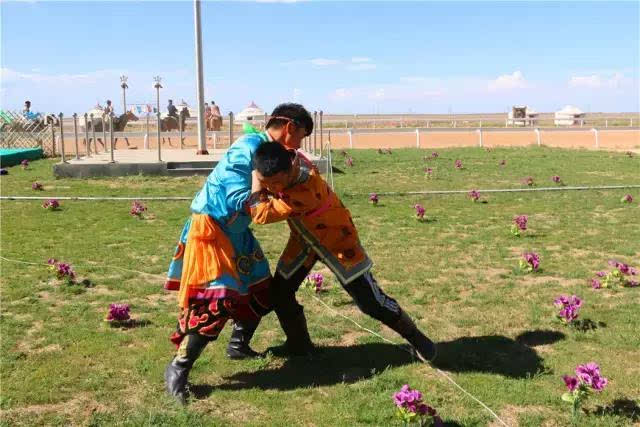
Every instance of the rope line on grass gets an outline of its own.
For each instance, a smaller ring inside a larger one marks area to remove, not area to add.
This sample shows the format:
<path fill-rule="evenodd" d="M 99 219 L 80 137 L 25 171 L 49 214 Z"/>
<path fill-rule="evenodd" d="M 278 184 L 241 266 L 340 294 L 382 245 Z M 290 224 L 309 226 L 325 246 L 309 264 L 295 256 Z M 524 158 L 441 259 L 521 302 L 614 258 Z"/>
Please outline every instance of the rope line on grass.
<path fill-rule="evenodd" d="M 463 388 L 458 384 L 445 372 L 428 364 L 426 364 L 445 378 L 461 391 L 478 403 L 484 408 L 498 421 L 503 425 L 508 427 L 508 425 L 492 410 L 485 404 Z M 399 346 L 399 344 L 394 342 L 371 330 L 364 327 L 349 317 L 335 310 L 319 298 L 312 294 L 312 297 L 326 307 L 331 312 L 340 316 L 356 325 L 360 329 L 364 330 L 388 343 Z"/>
<path fill-rule="evenodd" d="M 136 197 L 124 196 L 120 197 L 104 196 L 0 196 L 0 200 L 47 200 L 51 199 L 64 200 L 89 201 L 133 201 L 137 200 L 156 201 L 175 201 L 192 200 L 194 197 L 172 196 L 144 196 Z M 483 193 L 502 193 L 525 192 L 560 191 L 608 190 L 636 188 L 640 188 L 640 184 L 629 184 L 625 185 L 585 186 L 573 186 L 551 187 L 529 188 L 501 189 L 476 189 L 476 191 Z M 470 190 L 429 190 L 427 191 L 406 191 L 384 192 L 377 192 L 378 195 L 392 196 L 413 195 L 437 195 L 460 194 L 466 194 Z M 370 195 L 370 193 L 344 193 L 346 197 L 357 196 Z"/>

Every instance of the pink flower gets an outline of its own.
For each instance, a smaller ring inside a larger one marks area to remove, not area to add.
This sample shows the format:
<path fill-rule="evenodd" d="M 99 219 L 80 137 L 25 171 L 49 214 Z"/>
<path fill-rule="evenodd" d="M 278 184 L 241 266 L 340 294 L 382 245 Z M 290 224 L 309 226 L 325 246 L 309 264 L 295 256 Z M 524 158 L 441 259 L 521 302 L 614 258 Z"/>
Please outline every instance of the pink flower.
<path fill-rule="evenodd" d="M 514 218 L 514 222 L 520 231 L 526 231 L 527 227 L 528 217 L 527 215 L 520 215 Z"/>
<path fill-rule="evenodd" d="M 461 161 L 462 160 L 456 159 L 454 165 L 455 163 L 455 168 L 458 169 L 463 169 L 463 165 Z"/>
<path fill-rule="evenodd" d="M 51 211 L 56 210 L 58 209 L 60 205 L 58 201 L 55 199 L 52 199 L 45 201 L 42 206 L 44 208 Z"/>
<path fill-rule="evenodd" d="M 564 375 L 563 378 L 565 384 L 570 392 L 572 392 L 578 387 L 579 383 L 578 378 L 576 377 Z"/>
<path fill-rule="evenodd" d="M 594 279 L 591 280 L 591 285 L 593 289 L 600 289 L 602 288 L 602 284 L 601 284 L 600 280 L 594 278 Z"/>
<path fill-rule="evenodd" d="M 320 293 L 323 289 L 322 287 L 324 279 L 322 273 L 313 273 L 309 275 L 308 274 L 307 278 L 310 282 L 310 283 L 314 285 L 316 293 Z"/>
<path fill-rule="evenodd" d="M 32 185 L 32 190 L 41 191 L 43 190 L 43 188 L 42 184 L 38 183 L 39 182 L 34 182 Z"/>
<path fill-rule="evenodd" d="M 130 306 L 127 304 L 110 304 L 108 314 L 106 320 L 109 321 L 125 321 L 130 319 Z"/>
<path fill-rule="evenodd" d="M 378 197 L 377 193 L 371 193 L 369 197 L 369 200 L 374 204 L 372 205 L 377 205 L 379 200 Z"/>
<path fill-rule="evenodd" d="M 130 213 L 133 216 L 137 216 L 138 218 L 142 218 L 142 213 L 148 209 L 139 201 L 134 201 L 131 208 Z"/>
<path fill-rule="evenodd" d="M 556 175 L 555 174 L 552 178 L 552 181 L 555 183 L 560 183 L 561 181 L 560 177 Z"/>
<path fill-rule="evenodd" d="M 468 193 L 468 197 L 470 198 L 475 202 L 479 200 L 480 198 L 480 193 L 476 190 L 472 190 Z"/>
<path fill-rule="evenodd" d="M 538 270 L 540 262 L 540 258 L 538 254 L 533 252 L 528 252 L 530 253 L 525 253 L 524 252 L 523 257 L 526 263 L 528 263 L 531 267 L 533 271 L 534 271 Z"/>
<path fill-rule="evenodd" d="M 428 168 L 424 168 L 426 169 L 424 170 L 428 177 L 431 177 L 433 172 L 433 169 L 429 167 Z"/>
<path fill-rule="evenodd" d="M 352 167 L 354 163 L 352 157 L 347 157 L 349 158 L 346 158 L 345 162 L 347 166 Z"/>
<path fill-rule="evenodd" d="M 626 194 L 621 200 L 621 202 L 626 203 L 631 203 L 633 201 L 633 197 L 629 194 Z"/>
<path fill-rule="evenodd" d="M 414 208 L 416 211 L 416 215 L 418 219 L 423 219 L 424 216 L 426 211 L 425 212 L 425 208 L 422 205 L 418 204 L 417 203 L 414 207 Z"/>
<path fill-rule="evenodd" d="M 431 157 L 435 159 L 436 157 L 437 159 L 439 155 L 438 152 L 433 152 L 431 156 Z"/>
<path fill-rule="evenodd" d="M 29 161 L 27 159 L 23 159 L 21 162 L 21 165 L 23 169 L 27 169 L 29 165 Z"/>
<path fill-rule="evenodd" d="M 576 373 L 579 380 L 583 383 L 589 386 L 593 389 L 597 391 L 601 391 L 606 385 L 608 381 L 606 378 L 601 376 L 599 367 L 595 362 L 591 362 L 583 365 L 579 365 L 576 369 Z"/>

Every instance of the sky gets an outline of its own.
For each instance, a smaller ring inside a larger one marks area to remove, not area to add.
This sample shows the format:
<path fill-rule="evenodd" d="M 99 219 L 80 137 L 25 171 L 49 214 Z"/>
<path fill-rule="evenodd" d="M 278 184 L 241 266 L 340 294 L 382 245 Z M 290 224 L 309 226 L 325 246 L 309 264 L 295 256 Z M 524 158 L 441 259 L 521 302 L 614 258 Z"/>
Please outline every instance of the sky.
<path fill-rule="evenodd" d="M 527 105 L 540 112 L 555 111 L 569 104 L 588 112 L 640 112 L 640 2 L 395 2 L 262 1 L 248 2 L 202 2 L 202 12 L 205 100 L 215 100 L 224 114 L 238 112 L 252 101 L 269 112 L 280 102 L 301 102 L 309 109 L 329 113 L 481 113 L 504 112 L 513 105 Z M 82 113 L 111 98 L 118 113 L 122 108 L 119 75 L 128 75 L 127 103 L 155 104 L 154 75 L 162 76 L 161 105 L 164 109 L 167 99 L 196 104 L 193 1 L 166 2 L 135 1 L 0 1 L 0 59 L 1 65 L 0 108 L 21 109 L 25 99 L 32 100 L 32 110 L 44 112 Z"/>

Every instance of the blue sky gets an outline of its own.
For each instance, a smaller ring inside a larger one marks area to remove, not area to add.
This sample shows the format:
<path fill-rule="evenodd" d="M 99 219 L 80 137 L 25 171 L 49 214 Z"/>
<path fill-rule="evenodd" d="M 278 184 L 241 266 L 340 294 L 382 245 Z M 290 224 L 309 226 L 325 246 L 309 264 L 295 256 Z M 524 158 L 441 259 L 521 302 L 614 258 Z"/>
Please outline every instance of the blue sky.
<path fill-rule="evenodd" d="M 202 14 L 206 100 L 214 99 L 224 112 L 240 110 L 253 100 L 268 112 L 279 102 L 295 100 L 310 108 L 335 113 L 424 113 L 503 112 L 513 104 L 527 104 L 539 111 L 554 111 L 570 103 L 588 111 L 639 111 L 640 49 L 639 2 L 295 2 L 203 2 Z M 129 75 L 128 103 L 154 103 L 153 75 L 163 76 L 162 107 L 168 98 L 195 102 L 193 2 L 105 2 L 1 1 L 1 108 L 16 109 L 28 98 L 36 111 L 83 112 L 110 97 L 118 110 L 122 110 L 118 75 Z"/>

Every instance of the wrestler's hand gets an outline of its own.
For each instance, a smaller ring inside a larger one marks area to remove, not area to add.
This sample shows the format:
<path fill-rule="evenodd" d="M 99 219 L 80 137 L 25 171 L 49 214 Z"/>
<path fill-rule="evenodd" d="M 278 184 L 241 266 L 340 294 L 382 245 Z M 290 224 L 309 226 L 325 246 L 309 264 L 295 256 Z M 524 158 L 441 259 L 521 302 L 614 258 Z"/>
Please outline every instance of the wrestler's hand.
<path fill-rule="evenodd" d="M 260 192 L 263 190 L 262 184 L 258 178 L 257 171 L 253 169 L 252 174 L 251 193 L 255 193 Z"/>

